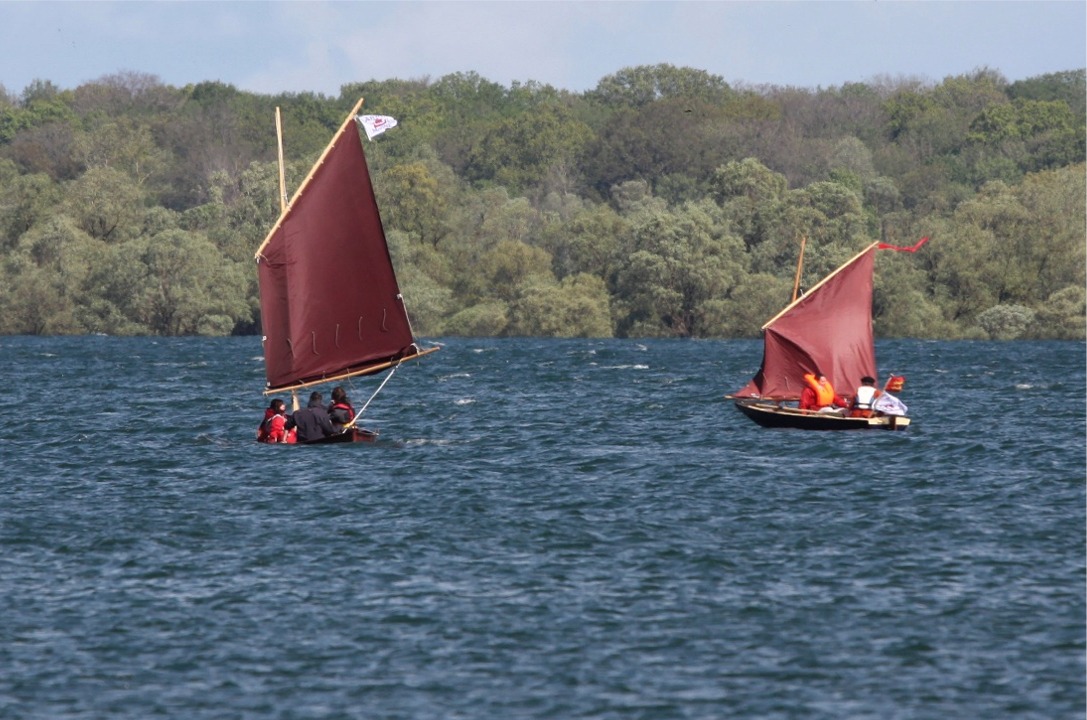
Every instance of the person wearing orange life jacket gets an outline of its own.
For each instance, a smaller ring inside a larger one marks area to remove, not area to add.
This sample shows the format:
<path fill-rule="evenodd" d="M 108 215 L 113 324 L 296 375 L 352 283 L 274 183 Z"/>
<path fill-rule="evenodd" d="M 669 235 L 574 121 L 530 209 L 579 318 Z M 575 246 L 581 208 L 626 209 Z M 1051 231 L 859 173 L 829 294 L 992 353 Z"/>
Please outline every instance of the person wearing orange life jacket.
<path fill-rule="evenodd" d="M 819 411 L 825 408 L 848 408 L 850 403 L 835 393 L 833 386 L 823 374 L 805 373 L 804 378 L 806 385 L 801 393 L 798 409 L 804 410 Z"/>
<path fill-rule="evenodd" d="M 870 376 L 866 376 L 861 378 L 861 384 L 858 388 L 850 408 L 850 417 L 871 417 L 873 414 L 873 404 L 875 400 L 882 392 L 875 387 L 875 379 Z"/>
<path fill-rule="evenodd" d="M 333 425 L 337 432 L 342 431 L 343 428 L 351 423 L 355 417 L 355 410 L 351 404 L 346 392 L 342 386 L 338 386 L 332 390 L 331 399 L 332 401 L 328 408 L 329 417 Z"/>

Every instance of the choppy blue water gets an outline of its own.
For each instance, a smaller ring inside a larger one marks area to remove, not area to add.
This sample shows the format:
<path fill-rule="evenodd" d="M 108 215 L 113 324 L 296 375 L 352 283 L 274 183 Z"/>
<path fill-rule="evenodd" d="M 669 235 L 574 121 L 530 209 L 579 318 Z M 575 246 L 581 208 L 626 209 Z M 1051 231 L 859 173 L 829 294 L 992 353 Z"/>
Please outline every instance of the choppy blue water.
<path fill-rule="evenodd" d="M 266 400 L 257 338 L 164 340 L 95 338 L 0 338 L 0 377 L 9 405 L 0 439 L 0 717 L 5 718 L 939 718 L 1082 718 L 1085 710 L 1085 351 L 1083 343 L 880 342 L 881 374 L 902 373 L 914 425 L 906 432 L 812 433 L 757 428 L 722 399 L 757 370 L 762 346 L 740 341 L 447 340 L 442 352 L 403 367 L 367 411 L 365 424 L 382 432 L 374 446 L 264 447 L 251 440 Z M 377 383 L 369 378 L 349 387 L 358 407 Z"/>

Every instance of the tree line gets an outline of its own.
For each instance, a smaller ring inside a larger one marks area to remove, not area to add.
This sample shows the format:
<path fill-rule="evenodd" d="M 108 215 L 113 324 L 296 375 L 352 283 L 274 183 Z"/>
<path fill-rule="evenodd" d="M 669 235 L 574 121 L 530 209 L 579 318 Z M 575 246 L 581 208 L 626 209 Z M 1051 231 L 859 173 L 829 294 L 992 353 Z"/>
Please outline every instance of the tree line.
<path fill-rule="evenodd" d="M 0 85 L 0 334 L 86 334 L 222 335 L 259 333 L 260 319 L 254 252 L 279 214 L 274 109 L 282 108 L 289 191 L 298 185 L 357 98 L 365 97 L 364 111 L 395 116 L 400 126 L 365 146 L 392 254 L 415 330 L 422 335 L 609 337 L 752 337 L 791 297 L 801 238 L 806 240 L 803 284 L 809 286 L 874 239 L 903 246 L 931 237 L 917 254 L 879 253 L 875 288 L 874 327 L 880 337 L 1083 339 L 1087 312 L 1085 173 L 1087 94 L 1084 69 L 1010 82 L 990 68 L 932 83 L 909 78 L 884 78 L 821 89 L 735 85 L 698 69 L 658 65 L 624 68 L 581 94 L 531 82 L 503 86 L 471 73 L 348 84 L 336 98 L 311 93 L 253 94 L 216 81 L 175 88 L 138 72 L 119 72 L 67 90 L 38 79 L 16 95 Z"/>

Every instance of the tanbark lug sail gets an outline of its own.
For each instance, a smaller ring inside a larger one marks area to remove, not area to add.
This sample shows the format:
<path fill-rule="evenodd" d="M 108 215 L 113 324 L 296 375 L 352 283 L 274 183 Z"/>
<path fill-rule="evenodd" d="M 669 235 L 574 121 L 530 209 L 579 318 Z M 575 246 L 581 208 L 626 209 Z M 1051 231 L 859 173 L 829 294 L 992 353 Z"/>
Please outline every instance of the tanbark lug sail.
<path fill-rule="evenodd" d="M 358 112 L 363 102 L 359 100 L 283 211 L 255 254 L 258 270 L 266 379 L 265 396 L 395 369 L 401 362 L 435 352 L 439 347 L 422 348 L 416 343 L 393 267 L 360 136 Z M 353 439 L 370 439 L 374 433 L 351 427 Z M 345 442 L 346 438 L 336 437 L 325 442 Z"/>

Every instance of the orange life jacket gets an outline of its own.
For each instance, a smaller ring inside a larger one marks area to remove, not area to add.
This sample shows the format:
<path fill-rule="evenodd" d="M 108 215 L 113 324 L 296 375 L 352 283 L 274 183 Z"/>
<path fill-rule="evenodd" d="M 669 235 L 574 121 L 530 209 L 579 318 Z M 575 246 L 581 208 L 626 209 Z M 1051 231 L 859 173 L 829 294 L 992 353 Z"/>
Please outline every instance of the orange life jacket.
<path fill-rule="evenodd" d="M 833 405 L 835 400 L 835 393 L 833 387 L 830 382 L 825 380 L 822 383 L 814 374 L 806 373 L 804 379 L 816 394 L 816 399 L 818 406 L 823 407 Z"/>

